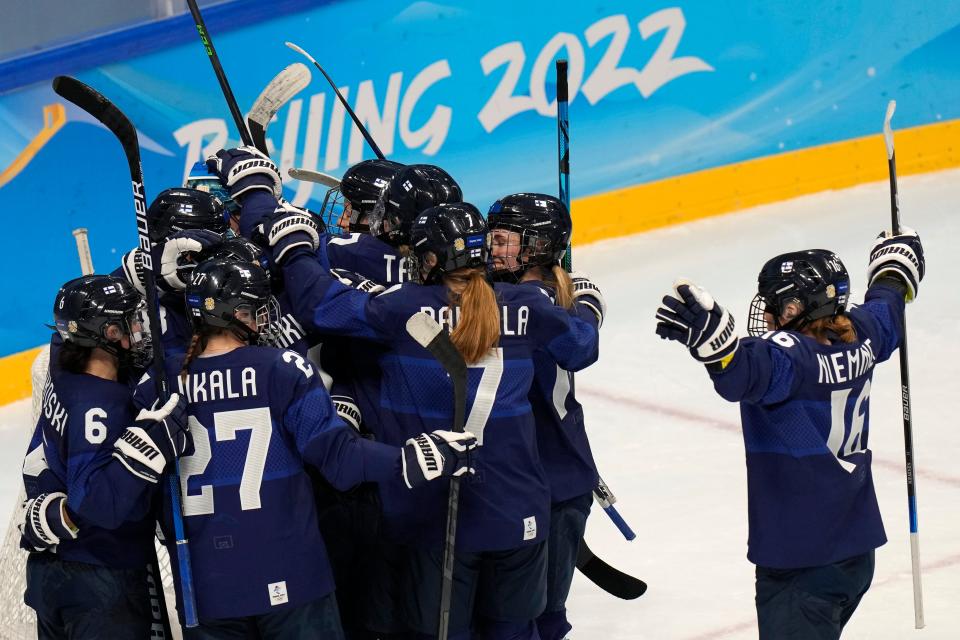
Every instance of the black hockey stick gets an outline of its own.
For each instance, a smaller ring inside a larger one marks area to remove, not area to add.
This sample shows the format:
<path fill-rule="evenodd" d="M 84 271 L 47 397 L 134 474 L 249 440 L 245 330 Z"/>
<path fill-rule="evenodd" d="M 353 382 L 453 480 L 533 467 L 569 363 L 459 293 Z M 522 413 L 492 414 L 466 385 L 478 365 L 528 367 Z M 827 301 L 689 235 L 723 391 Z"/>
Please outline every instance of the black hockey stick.
<path fill-rule="evenodd" d="M 298 93 L 309 85 L 312 77 L 308 67 L 301 63 L 293 63 L 285 68 L 271 80 L 261 93 L 255 102 L 247 118 L 247 123 L 254 145 L 265 153 L 268 147 L 266 141 L 266 131 L 269 124 L 278 111 Z"/>
<path fill-rule="evenodd" d="M 186 0 L 201 40 L 216 75 L 228 107 L 234 120 L 243 144 L 249 146 L 255 145 L 246 126 L 236 100 L 214 47 L 213 42 L 206 27 L 196 0 Z M 267 150 L 258 146 L 260 151 L 267 155 Z"/>
<path fill-rule="evenodd" d="M 360 131 L 367 143 L 380 160 L 385 159 L 385 157 L 367 130 L 359 120 L 355 113 L 341 93 L 332 79 L 315 59 L 307 52 L 302 48 L 291 42 L 286 42 L 285 45 L 303 55 L 310 60 L 325 78 L 333 89 L 344 108 Z"/>
<path fill-rule="evenodd" d="M 578 553 L 577 568 L 589 579 L 605 591 L 619 598 L 627 600 L 635 599 L 644 594 L 647 589 L 647 585 L 644 581 L 617 570 L 593 554 L 585 540 L 581 539 Z"/>
<path fill-rule="evenodd" d="M 454 418 L 452 430 L 459 433 L 464 431 L 467 375 L 467 367 L 463 357 L 452 343 L 448 335 L 437 322 L 424 313 L 416 313 L 406 322 L 406 329 L 413 339 L 430 351 L 450 377 L 453 385 L 454 405 Z M 447 511 L 447 523 L 443 554 L 441 593 L 437 640 L 448 640 L 453 580 L 454 558 L 460 486 L 460 477 L 451 477 L 450 481 Z"/>
<path fill-rule="evenodd" d="M 92 116 L 106 126 L 121 143 L 129 166 L 139 240 L 139 246 L 143 259 L 147 309 L 151 339 L 154 346 L 151 368 L 160 405 L 166 402 L 170 395 L 165 369 L 159 316 L 158 293 L 154 275 L 141 161 L 136 129 L 125 115 L 110 101 L 94 89 L 74 78 L 67 76 L 58 76 L 53 81 L 54 91 Z M 177 540 L 176 546 L 184 605 L 184 617 L 188 627 L 196 626 L 197 620 L 192 576 L 182 517 L 179 475 L 179 462 L 175 461 L 176 472 L 170 475 L 170 483 L 173 517 Z M 154 575 L 159 578 L 158 568 Z"/>
<path fill-rule="evenodd" d="M 899 349 L 899 355 L 901 379 L 901 396 L 905 451 L 906 473 L 911 552 L 915 622 L 915 629 L 922 629 L 925 625 L 923 607 L 921 576 L 921 568 L 919 560 L 919 543 L 912 420 L 910 391 L 906 320 L 904 312 L 902 340 Z M 901 230 L 895 154 L 891 120 L 896 107 L 895 101 L 891 100 L 888 104 L 883 127 L 884 136 L 888 159 L 889 180 L 890 184 L 892 234 L 899 234 Z"/>

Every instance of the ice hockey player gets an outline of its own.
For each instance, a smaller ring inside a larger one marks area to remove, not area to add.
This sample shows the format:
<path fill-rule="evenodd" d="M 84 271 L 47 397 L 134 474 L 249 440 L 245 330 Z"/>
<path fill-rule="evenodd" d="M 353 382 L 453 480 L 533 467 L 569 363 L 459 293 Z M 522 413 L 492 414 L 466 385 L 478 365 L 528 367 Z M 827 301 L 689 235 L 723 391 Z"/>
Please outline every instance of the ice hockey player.
<path fill-rule="evenodd" d="M 43 405 L 38 427 L 42 435 L 42 451 L 32 451 L 23 467 L 37 471 L 37 463 L 46 460 L 46 467 L 29 482 L 22 545 L 32 552 L 27 562 L 26 603 L 37 612 L 39 638 L 128 638 L 135 640 L 150 637 L 152 620 L 146 567 L 153 557 L 154 521 L 151 496 L 141 491 L 118 499 L 114 480 L 127 473 L 113 457 L 115 441 L 133 425 L 145 433 L 167 428 L 163 412 L 145 412 L 135 417 L 129 386 L 122 381 L 125 368 L 142 366 L 150 357 L 149 344 L 142 327 L 143 298 L 123 279 L 110 276 L 86 276 L 66 282 L 57 294 L 54 306 L 55 325 L 62 344 L 57 350 L 43 394 Z"/>
<path fill-rule="evenodd" d="M 529 397 L 536 424 L 537 445 L 550 487 L 552 504 L 548 539 L 547 606 L 536 622 L 542 640 L 562 640 L 572 628 L 567 619 L 565 605 L 575 570 L 579 547 L 599 477 L 584 426 L 583 409 L 574 396 L 570 374 L 558 367 L 549 353 L 539 350 L 534 353 L 534 381 Z M 569 310 L 588 323 L 599 326 L 605 312 L 605 302 L 597 287 L 582 275 L 566 273 L 560 264 L 570 240 L 572 222 L 566 206 L 556 198 L 545 194 L 518 193 L 502 197 L 490 207 L 487 218 L 492 235 L 490 274 L 495 281 L 518 283 L 541 290 L 560 307 Z"/>
<path fill-rule="evenodd" d="M 461 492 L 450 638 L 468 638 L 472 627 L 486 638 L 537 638 L 534 620 L 545 606 L 546 539 L 550 506 L 549 488 L 537 455 L 534 421 L 527 398 L 533 374 L 532 350 L 543 347 L 561 366 L 575 371 L 596 361 L 598 337 L 596 327 L 557 307 L 537 289 L 488 283 L 486 271 L 490 243 L 487 225 L 475 207 L 466 203 L 447 203 L 428 209 L 414 221 L 410 234 L 415 270 L 422 284 L 407 282 L 374 297 L 346 286 L 324 272 L 313 256 L 318 238 L 288 216 L 274 218 L 268 233 L 275 261 L 282 265 L 300 320 L 322 331 L 371 339 L 386 345 L 390 351 L 380 360 L 383 373 L 379 418 L 384 436 L 401 438 L 450 423 L 454 411 L 450 384 L 444 369 L 403 329 L 411 314 L 426 313 L 452 329 L 451 338 L 471 368 L 468 396 L 468 428 L 475 429 L 481 445 L 471 464 L 477 469 L 478 482 L 465 482 Z M 411 629 L 430 638 L 437 628 L 444 518 L 447 492 L 445 482 L 408 493 L 380 483 L 387 535 L 407 546 L 406 618 Z"/>
<path fill-rule="evenodd" d="M 416 487 L 438 477 L 468 473 L 466 452 L 476 443 L 472 434 L 437 431 L 412 438 L 398 447 L 362 440 L 338 418 L 314 367 L 297 352 L 257 346 L 260 331 L 269 324 L 270 279 L 260 266 L 249 262 L 218 258 L 197 265 L 185 295 L 195 334 L 182 361 L 168 360 L 168 372 L 185 396 L 196 453 L 181 461 L 185 531 L 189 542 L 200 627 L 186 630 L 186 638 L 236 638 L 252 632 L 263 638 L 343 638 L 331 575 L 316 518 L 311 486 L 303 465 L 315 465 L 334 486 L 344 490 L 359 482 L 371 480 Z M 130 453 L 130 470 L 153 483 L 166 463 Z M 134 402 L 150 407 L 154 385 L 147 379 L 137 389 Z"/>
<path fill-rule="evenodd" d="M 718 394 L 740 404 L 747 463 L 749 527 L 748 559 L 756 565 L 756 603 L 761 640 L 837 639 L 870 585 L 874 569 L 874 550 L 886 541 L 872 478 L 869 439 L 869 397 L 874 366 L 888 359 L 902 341 L 904 302 L 914 300 L 925 269 L 922 245 L 916 233 L 906 230 L 901 235 L 881 234 L 870 253 L 865 303 L 849 308 L 850 282 L 847 270 L 835 254 L 825 250 L 798 251 L 777 256 L 763 266 L 749 317 L 749 338 L 738 340 L 733 317 L 704 290 L 687 280 L 678 279 L 657 312 L 657 333 L 663 338 L 682 342 L 698 362 L 704 363 Z"/>

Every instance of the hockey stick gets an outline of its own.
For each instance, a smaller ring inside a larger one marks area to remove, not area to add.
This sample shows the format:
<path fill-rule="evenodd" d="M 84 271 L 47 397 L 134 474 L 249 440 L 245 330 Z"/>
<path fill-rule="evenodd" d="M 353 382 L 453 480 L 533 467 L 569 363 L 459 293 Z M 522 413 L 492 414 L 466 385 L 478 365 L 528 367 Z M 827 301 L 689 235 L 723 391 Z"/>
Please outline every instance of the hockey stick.
<path fill-rule="evenodd" d="M 216 75 L 228 107 L 234 120 L 243 144 L 247 146 L 253 146 L 251 135 L 246 126 L 234 95 L 226 77 L 218 56 L 215 50 L 213 42 L 206 27 L 196 0 L 186 0 L 201 40 Z M 267 155 L 267 150 L 258 146 L 260 151 Z"/>
<path fill-rule="evenodd" d="M 158 299 L 158 291 L 154 277 L 141 161 L 136 129 L 125 115 L 111 102 L 91 87 L 69 76 L 58 76 L 53 81 L 54 91 L 92 116 L 103 124 L 112 132 L 122 145 L 129 167 L 140 247 L 143 259 L 147 309 L 151 339 L 154 346 L 152 368 L 159 402 L 164 404 L 170 395 L 167 382 L 161 338 Z M 175 473 L 169 476 L 173 517 L 184 606 L 184 615 L 187 626 L 192 627 L 198 625 L 190 561 L 184 533 L 179 477 L 179 462 L 175 460 Z M 159 576 L 159 569 L 154 575 Z"/>
<path fill-rule="evenodd" d="M 569 116 L 568 61 L 560 58 L 556 63 L 557 125 L 558 157 L 559 198 L 569 212 L 571 211 L 570 194 L 570 182 Z M 629 542 L 636 538 L 635 534 L 614 506 L 616 498 L 603 480 L 599 479 L 593 494 L 596 501 Z M 572 240 L 567 246 L 563 261 L 563 268 L 569 273 L 572 269 Z"/>
<path fill-rule="evenodd" d="M 265 153 L 268 147 L 266 141 L 266 129 L 277 112 L 298 93 L 310 84 L 312 77 L 308 67 L 301 63 L 293 63 L 285 68 L 271 80 L 261 93 L 255 102 L 247 118 L 247 124 L 253 142 L 256 147 Z"/>
<path fill-rule="evenodd" d="M 570 171 L 569 154 L 569 125 L 568 100 L 569 96 L 567 75 L 568 69 L 568 63 L 566 59 L 558 59 L 556 63 L 556 84 L 558 152 L 559 198 L 570 212 L 570 199 L 569 176 Z M 572 271 L 572 240 L 567 247 L 563 262 L 563 268 L 568 272 Z"/>
<path fill-rule="evenodd" d="M 899 350 L 901 381 L 901 396 L 904 437 L 911 553 L 915 622 L 916 630 L 925 627 L 921 578 L 921 567 L 919 559 L 919 542 L 913 438 L 909 375 L 906 318 L 904 312 L 903 323 L 903 335 Z M 891 122 L 897 103 L 891 99 L 886 110 L 883 130 L 888 159 L 889 180 L 890 186 L 892 234 L 899 234 L 901 230 L 894 143 Z"/>
<path fill-rule="evenodd" d="M 447 333 L 429 316 L 423 313 L 416 313 L 409 318 L 406 324 L 406 329 L 413 339 L 430 352 L 448 374 L 453 384 L 454 406 L 454 419 L 452 429 L 455 432 L 464 432 L 467 376 L 467 367 L 463 357 L 452 343 Z M 460 486 L 460 477 L 451 477 L 450 481 L 447 510 L 447 524 L 443 555 L 441 594 L 438 629 L 438 640 L 448 640 L 453 580 L 454 558 Z"/>
<path fill-rule="evenodd" d="M 303 55 L 310 60 L 325 78 L 333 89 L 341 103 L 344 107 L 370 147 L 380 160 L 385 159 L 385 157 L 367 130 L 359 120 L 355 113 L 341 93 L 332 79 L 315 59 L 302 48 L 291 42 L 285 42 L 286 46 Z"/>
<path fill-rule="evenodd" d="M 85 228 L 77 228 L 72 232 L 75 237 L 82 275 L 89 275 L 94 273 L 94 269 L 88 241 L 88 230 Z"/>
<path fill-rule="evenodd" d="M 620 571 L 614 568 L 595 556 L 588 546 L 585 540 L 581 538 L 577 562 L 577 568 L 589 579 L 605 591 L 619 598 L 627 600 L 635 599 L 644 594 L 647 589 L 647 584 L 643 581 Z"/>
<path fill-rule="evenodd" d="M 320 184 L 330 188 L 338 188 L 341 182 L 338 178 L 321 172 L 304 169 L 294 168 L 288 169 L 288 175 L 292 178 L 303 181 Z"/>

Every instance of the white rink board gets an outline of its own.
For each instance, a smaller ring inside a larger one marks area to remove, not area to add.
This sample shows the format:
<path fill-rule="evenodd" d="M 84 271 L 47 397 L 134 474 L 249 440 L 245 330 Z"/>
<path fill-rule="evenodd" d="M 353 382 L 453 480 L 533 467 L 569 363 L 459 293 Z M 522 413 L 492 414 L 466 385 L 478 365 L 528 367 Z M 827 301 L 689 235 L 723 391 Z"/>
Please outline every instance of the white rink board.
<path fill-rule="evenodd" d="M 889 226 L 889 197 L 886 183 L 877 183 L 761 207 L 730 215 L 575 249 L 575 268 L 590 275 L 607 296 L 609 311 L 602 333 L 601 362 L 576 377 L 600 471 L 620 499 L 618 507 L 639 537 L 627 544 L 597 508 L 588 523 L 588 541 L 597 555 L 649 582 L 649 592 L 634 602 L 617 601 L 578 575 L 568 602 L 575 640 L 743 640 L 757 638 L 753 601 L 753 567 L 746 560 L 747 519 L 744 456 L 737 407 L 715 396 L 706 373 L 678 345 L 661 341 L 654 335 L 656 305 L 675 277 L 683 275 L 703 285 L 737 316 L 741 335 L 745 335 L 745 318 L 760 266 L 771 256 L 790 250 L 821 247 L 837 251 L 852 274 L 855 301 L 863 297 L 867 253 L 877 232 Z M 960 433 L 952 409 L 960 394 L 960 350 L 954 340 L 960 314 L 960 268 L 953 243 L 959 241 L 960 170 L 903 178 L 900 185 L 903 221 L 920 232 L 927 253 L 927 273 L 917 302 L 908 308 L 921 554 L 923 564 L 927 629 L 914 632 L 897 357 L 879 366 L 873 382 L 870 438 L 878 496 L 890 542 L 878 551 L 875 581 L 844 634 L 844 640 L 960 639 Z M 12 508 L 28 432 L 29 400 L 0 408 L 0 509 Z M 8 512 L 0 511 L 0 522 L 7 523 Z"/>

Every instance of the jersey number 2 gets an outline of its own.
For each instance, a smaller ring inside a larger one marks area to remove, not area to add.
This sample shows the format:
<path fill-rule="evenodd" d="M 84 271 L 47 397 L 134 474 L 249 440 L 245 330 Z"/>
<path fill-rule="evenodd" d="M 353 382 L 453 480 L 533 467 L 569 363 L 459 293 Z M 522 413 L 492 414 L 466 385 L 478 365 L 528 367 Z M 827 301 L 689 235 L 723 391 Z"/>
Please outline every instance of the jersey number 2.
<path fill-rule="evenodd" d="M 241 510 L 261 509 L 260 490 L 272 432 L 272 423 L 269 407 L 226 411 L 214 413 L 214 434 L 218 442 L 235 440 L 239 430 L 250 430 L 249 444 L 244 462 L 239 489 Z M 195 448 L 195 454 L 180 459 L 180 476 L 183 511 L 184 516 L 214 514 L 213 484 L 200 486 L 200 494 L 190 495 L 187 489 L 189 477 L 203 474 L 212 458 L 209 431 L 192 415 L 189 422 Z"/>

